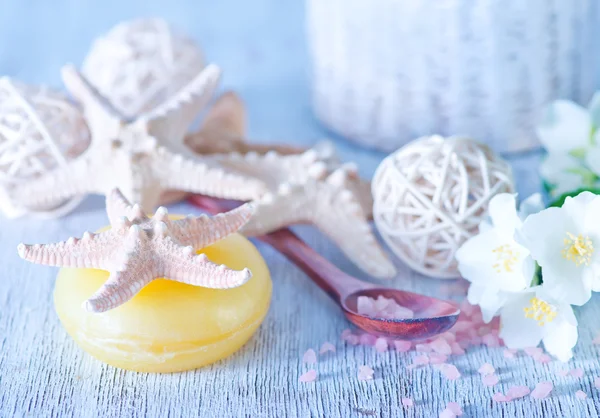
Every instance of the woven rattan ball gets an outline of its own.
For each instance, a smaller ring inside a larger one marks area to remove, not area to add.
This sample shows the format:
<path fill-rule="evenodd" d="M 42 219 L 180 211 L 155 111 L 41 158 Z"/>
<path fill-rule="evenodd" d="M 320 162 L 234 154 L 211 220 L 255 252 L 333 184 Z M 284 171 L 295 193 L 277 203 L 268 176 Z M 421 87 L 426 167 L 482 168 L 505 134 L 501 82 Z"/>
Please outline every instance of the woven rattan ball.
<path fill-rule="evenodd" d="M 374 199 L 374 219 L 378 230 L 393 252 L 414 270 L 429 276 L 443 278 L 459 277 L 454 256 L 456 250 L 469 238 L 477 233 L 479 224 L 487 215 L 488 202 L 495 194 L 514 191 L 511 169 L 508 163 L 490 150 L 487 146 L 468 138 L 431 136 L 417 139 L 387 157 L 378 168 L 372 182 L 372 191 Z"/>
<path fill-rule="evenodd" d="M 202 51 L 192 39 L 176 31 L 162 19 L 139 19 L 120 23 L 95 41 L 82 66 L 82 72 L 101 94 L 106 97 L 117 110 L 127 117 L 132 118 L 159 105 L 179 90 L 204 68 L 205 62 Z"/>
<path fill-rule="evenodd" d="M 58 216 L 72 209 L 81 199 L 72 199 L 52 208 L 25 208 L 11 198 L 11 190 L 23 182 L 41 176 L 83 152 L 88 146 L 90 138 L 87 126 L 79 109 L 58 92 L 44 87 L 27 85 L 3 76 L 0 80 L 0 210 L 8 217 L 12 218 L 30 212 L 52 216 Z"/>

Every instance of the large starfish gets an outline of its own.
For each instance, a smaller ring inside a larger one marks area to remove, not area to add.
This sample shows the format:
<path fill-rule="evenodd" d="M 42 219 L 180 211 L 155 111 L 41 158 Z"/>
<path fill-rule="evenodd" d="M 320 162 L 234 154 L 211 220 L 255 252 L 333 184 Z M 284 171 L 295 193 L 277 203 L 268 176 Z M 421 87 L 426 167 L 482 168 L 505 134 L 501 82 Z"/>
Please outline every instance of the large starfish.
<path fill-rule="evenodd" d="M 247 269 L 237 271 L 212 263 L 204 254 L 196 255 L 195 249 L 203 248 L 238 230 L 246 223 L 253 213 L 253 206 L 247 204 L 227 213 L 211 217 L 204 215 L 197 217 L 190 216 L 180 220 L 169 220 L 166 209 L 161 206 L 150 220 L 138 204 L 132 206 L 116 188 L 108 194 L 105 204 L 112 229 L 96 234 L 85 232 L 82 239 L 71 238 L 63 242 L 41 245 L 19 245 L 18 252 L 22 258 L 35 263 L 61 267 L 108 269 L 110 275 L 105 284 L 83 305 L 88 311 L 101 312 L 115 308 L 129 300 L 146 285 L 157 278 L 165 277 L 171 280 L 202 287 L 222 289 L 240 286 L 250 279 L 252 273 Z"/>
<path fill-rule="evenodd" d="M 133 120 L 128 120 L 118 113 L 110 103 L 97 92 L 73 66 L 66 66 L 63 70 L 63 79 L 70 92 L 82 105 L 92 138 L 91 146 L 78 158 L 38 179 L 25 183 L 15 191 L 17 200 L 29 207 L 39 207 L 57 203 L 73 196 L 90 193 L 105 194 L 118 186 L 127 198 L 140 204 L 145 210 L 151 211 L 157 204 L 163 190 L 179 190 L 207 194 L 211 196 L 247 200 L 260 196 L 264 190 L 263 185 L 257 180 L 230 173 L 216 163 L 212 157 L 195 155 L 184 143 L 185 134 L 191 124 L 210 98 L 218 82 L 220 71 L 216 66 L 210 65 L 170 100 L 148 113 L 143 114 Z"/>
<path fill-rule="evenodd" d="M 329 148 L 325 147 L 323 151 L 318 148 L 311 149 L 300 155 L 283 156 L 271 151 L 263 156 L 256 153 L 238 154 L 236 161 L 229 158 L 223 164 L 242 173 L 262 180 L 270 190 L 255 202 L 255 214 L 242 230 L 245 235 L 252 236 L 262 235 L 291 224 L 310 223 L 316 226 L 341 248 L 349 259 L 366 272 L 375 277 L 382 278 L 394 277 L 396 271 L 375 238 L 368 220 L 372 210 L 372 200 L 366 183 L 359 178 L 355 164 L 336 164 Z"/>
<path fill-rule="evenodd" d="M 234 152 L 245 154 L 252 151 L 263 155 L 271 150 L 284 155 L 293 154 L 300 154 L 306 150 L 302 148 L 281 144 L 263 144 L 246 142 L 246 112 L 243 100 L 235 93 L 230 91 L 221 95 L 211 107 L 203 121 L 201 128 L 197 132 L 186 134 L 185 143 L 198 154 L 222 154 Z"/>

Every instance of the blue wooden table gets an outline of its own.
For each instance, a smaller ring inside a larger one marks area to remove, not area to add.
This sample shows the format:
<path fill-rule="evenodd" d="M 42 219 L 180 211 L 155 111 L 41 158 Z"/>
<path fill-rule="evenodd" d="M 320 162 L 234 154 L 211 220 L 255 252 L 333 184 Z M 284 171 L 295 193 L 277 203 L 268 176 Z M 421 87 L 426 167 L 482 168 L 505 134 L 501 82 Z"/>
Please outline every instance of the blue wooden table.
<path fill-rule="evenodd" d="M 338 336 L 348 325 L 334 304 L 296 268 L 268 247 L 257 244 L 267 260 L 275 282 L 271 311 L 255 337 L 235 355 L 214 365 L 191 372 L 167 375 L 138 374 L 107 367 L 81 351 L 63 330 L 53 310 L 52 291 L 56 270 L 21 262 L 15 250 L 19 241 L 51 242 L 94 229 L 107 223 L 101 197 L 90 197 L 75 213 L 55 221 L 0 219 L 0 416 L 149 417 L 183 416 L 216 417 L 437 417 L 448 401 L 457 401 L 469 417 L 577 417 L 598 416 L 600 395 L 593 385 L 594 376 L 600 376 L 599 349 L 590 342 L 600 329 L 598 298 L 576 312 L 580 322 L 580 342 L 575 351 L 575 358 L 567 366 L 556 362 L 543 365 L 527 357 L 506 360 L 501 349 L 476 348 L 452 361 L 464 376 L 453 383 L 431 368 L 406 370 L 415 353 L 378 353 L 372 348 L 344 346 Z M 48 2 L 21 2 L 0 0 L 0 72 L 30 82 L 60 86 L 59 69 L 66 62 L 80 63 L 93 38 L 121 20 L 141 16 L 161 16 L 190 33 L 203 45 L 209 59 L 224 68 L 224 87 L 237 89 L 248 105 L 251 137 L 261 141 L 282 141 L 310 145 L 327 136 L 311 115 L 302 0 L 209 1 L 106 1 L 99 3 L 59 0 Z M 491 401 L 492 393 L 520 383 L 532 387 L 540 380 L 554 381 L 555 391 L 545 400 L 522 399 L 504 405 Z M 400 273 L 392 285 L 429 294 L 457 297 L 450 282 L 423 278 L 397 262 Z M 318 347 L 327 340 L 337 345 L 337 353 L 318 362 L 319 380 L 314 384 L 298 384 L 298 376 L 306 371 L 301 360 L 305 349 Z M 540 189 L 537 175 L 538 153 L 511 158 L 522 197 Z M 331 243 L 310 228 L 302 227 L 297 230 L 316 249 L 347 272 L 362 276 Z M 370 176 L 383 156 L 335 139 L 342 158 L 357 161 L 364 176 Z M 483 386 L 476 370 L 487 360 L 497 367 L 501 383 L 494 389 Z M 358 366 L 365 364 L 373 366 L 376 379 L 365 382 L 357 380 Z M 582 367 L 585 371 L 584 378 L 560 377 L 555 373 L 567 367 Z M 400 402 L 403 396 L 415 399 L 415 408 L 403 409 Z M 179 204 L 170 211 L 187 213 L 197 211 L 187 204 Z M 588 393 L 588 400 L 575 400 L 574 393 L 580 389 Z"/>

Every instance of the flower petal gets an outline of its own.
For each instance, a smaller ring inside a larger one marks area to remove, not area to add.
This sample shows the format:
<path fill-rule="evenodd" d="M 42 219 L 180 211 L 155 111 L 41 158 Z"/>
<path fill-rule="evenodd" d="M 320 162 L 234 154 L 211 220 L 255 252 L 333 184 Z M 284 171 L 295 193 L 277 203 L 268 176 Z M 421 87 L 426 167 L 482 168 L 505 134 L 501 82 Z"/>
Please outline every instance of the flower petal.
<path fill-rule="evenodd" d="M 547 352 L 556 357 L 561 361 L 568 361 L 572 356 L 572 348 L 577 344 L 578 335 L 577 326 L 571 324 L 567 321 L 557 317 L 554 321 L 547 323 L 544 327 L 549 328 L 543 339 L 544 346 Z"/>
<path fill-rule="evenodd" d="M 501 312 L 501 323 L 500 336 L 508 348 L 521 349 L 528 347 L 534 347 L 538 345 L 544 336 L 543 332 L 543 328 L 538 325 L 537 321 L 526 317 L 523 309 L 529 306 L 529 301 L 533 294 L 532 292 L 523 292 L 514 298 L 504 306 Z"/>
<path fill-rule="evenodd" d="M 570 101 L 558 100 L 546 107 L 543 113 L 541 122 L 537 128 L 537 133 L 540 140 L 547 150 L 551 152 L 566 152 L 589 145 L 590 137 L 592 129 L 592 122 L 588 110 Z"/>

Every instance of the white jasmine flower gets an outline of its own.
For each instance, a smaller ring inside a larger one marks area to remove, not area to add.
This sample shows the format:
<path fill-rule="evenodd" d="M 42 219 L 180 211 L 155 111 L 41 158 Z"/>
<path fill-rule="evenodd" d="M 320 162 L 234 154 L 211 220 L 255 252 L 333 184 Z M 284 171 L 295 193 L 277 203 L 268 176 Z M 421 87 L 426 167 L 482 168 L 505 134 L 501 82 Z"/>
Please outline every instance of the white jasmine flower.
<path fill-rule="evenodd" d="M 480 233 L 465 242 L 456 253 L 458 268 L 462 276 L 471 283 L 468 293 L 468 299 L 470 303 L 481 307 L 484 321 L 489 322 L 497 313 L 510 296 L 510 292 L 516 292 L 521 291 L 529 287 L 535 272 L 535 263 L 526 248 L 514 240 L 515 231 L 521 227 L 523 218 L 530 213 L 540 211 L 543 207 L 540 195 L 535 195 L 525 201 L 522 207 L 522 214 L 517 214 L 515 196 L 511 194 L 500 194 L 490 199 L 489 210 L 490 223 L 483 223 L 480 227 Z"/>
<path fill-rule="evenodd" d="M 600 124 L 600 92 L 594 95 L 587 109 L 569 101 L 559 100 L 550 104 L 543 113 L 541 122 L 537 129 L 537 135 L 549 154 L 540 167 L 540 173 L 547 183 L 553 187 L 552 194 L 556 196 L 583 187 L 594 187 L 600 175 Z"/>
<path fill-rule="evenodd" d="M 552 297 L 563 302 L 576 305 L 582 305 L 590 299 L 592 290 L 600 290 L 600 196 L 588 192 L 584 192 L 573 198 L 567 198 L 562 208 L 553 207 L 531 215 L 526 219 L 517 234 L 519 242 L 530 251 L 532 257 L 542 268 L 544 286 Z"/>
<path fill-rule="evenodd" d="M 549 296 L 542 285 L 531 288 L 526 291 L 512 294 L 510 298 L 503 307 L 500 314 L 500 336 L 508 348 L 519 349 L 538 346 L 542 341 L 547 352 L 564 362 L 572 358 L 572 349 L 576 344 L 578 338 L 577 321 L 571 307 L 568 303 L 558 301 Z"/>

